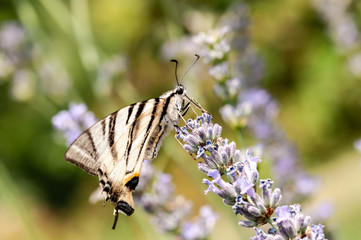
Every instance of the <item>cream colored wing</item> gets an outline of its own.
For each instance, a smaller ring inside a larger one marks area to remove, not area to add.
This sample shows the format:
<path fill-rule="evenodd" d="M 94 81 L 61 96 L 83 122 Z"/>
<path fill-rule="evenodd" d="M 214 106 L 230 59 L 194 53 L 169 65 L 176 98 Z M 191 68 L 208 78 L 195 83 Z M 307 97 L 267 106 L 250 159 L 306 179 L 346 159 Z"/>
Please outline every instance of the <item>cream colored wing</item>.
<path fill-rule="evenodd" d="M 131 215 L 134 210 L 134 205 L 131 192 L 135 189 L 138 183 L 141 166 L 144 159 L 152 159 L 156 157 L 160 146 L 164 138 L 173 125 L 167 116 L 167 110 L 170 106 L 171 97 L 151 99 L 131 105 L 111 114 L 98 122 L 79 136 L 71 145 L 68 149 L 65 155 L 66 160 L 80 167 L 87 172 L 93 175 L 98 175 L 101 188 L 107 193 L 107 198 L 118 205 L 116 208 L 127 215 Z"/>

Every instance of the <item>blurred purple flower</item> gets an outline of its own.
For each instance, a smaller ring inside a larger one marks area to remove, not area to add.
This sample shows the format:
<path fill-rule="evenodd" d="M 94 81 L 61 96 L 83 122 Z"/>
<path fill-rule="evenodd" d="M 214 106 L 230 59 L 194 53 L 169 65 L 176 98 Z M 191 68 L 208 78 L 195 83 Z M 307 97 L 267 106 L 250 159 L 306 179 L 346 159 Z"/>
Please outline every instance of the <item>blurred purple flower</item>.
<path fill-rule="evenodd" d="M 4 53 L 5 60 L 11 64 L 11 65 L 20 66 L 20 64 L 27 61 L 31 58 L 33 49 L 31 45 L 28 37 L 25 31 L 21 25 L 17 22 L 13 21 L 9 21 L 2 24 L 0 30 L 0 52 Z"/>
<path fill-rule="evenodd" d="M 165 232 L 172 233 L 185 239 L 203 239 L 209 235 L 215 223 L 216 219 L 209 207 L 202 207 L 200 211 L 200 215 L 197 220 L 193 223 L 186 221 L 190 214 L 192 209 L 192 202 L 186 200 L 183 196 L 174 196 L 175 188 L 171 181 L 171 176 L 155 169 L 150 163 L 150 161 L 145 160 L 143 163 L 138 187 L 134 193 L 135 201 L 145 209 L 145 211 L 152 215 L 151 221 L 160 232 Z M 198 230 L 203 232 L 198 232 Z"/>
<path fill-rule="evenodd" d="M 230 31 L 230 27 L 228 26 L 224 26 L 220 28 L 212 30 L 206 33 L 204 32 L 199 33 L 198 35 L 194 36 L 193 41 L 201 46 L 204 46 L 200 52 L 200 56 L 202 56 L 207 62 L 214 61 L 218 61 L 224 58 L 226 55 L 230 50 L 230 46 L 228 42 L 224 39 L 224 36 Z"/>
<path fill-rule="evenodd" d="M 0 48 L 6 51 L 12 52 L 17 50 L 25 42 L 27 38 L 24 30 L 19 23 L 15 22 L 7 22 L 2 24 L 0 32 Z"/>
<path fill-rule="evenodd" d="M 193 222 L 185 222 L 182 226 L 181 231 L 181 235 L 182 239 L 187 240 L 206 239 L 215 225 L 218 217 L 217 214 L 214 213 L 210 207 L 206 205 L 200 208 L 199 215 L 197 219 Z"/>
<path fill-rule="evenodd" d="M 93 112 L 88 112 L 85 104 L 81 104 L 69 103 L 69 110 L 62 110 L 52 118 L 52 123 L 55 129 L 56 129 L 62 133 L 66 140 L 67 145 L 69 145 L 84 131 L 94 124 L 97 120 Z"/>
<path fill-rule="evenodd" d="M 306 210 L 308 214 L 309 213 L 312 213 L 314 222 L 324 222 L 333 215 L 334 211 L 334 206 L 331 202 L 327 201 L 322 201 L 316 205 Z"/>
<path fill-rule="evenodd" d="M 40 81 L 39 83 L 40 89 L 42 93 L 51 97 L 55 100 L 59 99 L 62 100 L 66 95 L 71 85 L 72 80 L 67 71 L 63 68 L 64 67 L 56 62 L 57 61 L 46 60 L 38 67 L 37 72 Z"/>
<path fill-rule="evenodd" d="M 353 1 L 346 1 L 324 0 L 312 0 L 313 6 L 323 20 L 325 24 L 331 39 L 332 39 L 339 51 L 347 55 L 347 61 L 346 63 L 351 74 L 357 77 L 361 77 L 360 65 L 361 67 L 361 58 L 359 46 L 361 45 L 361 34 L 358 28 L 357 15 L 356 8 L 352 7 Z"/>
<path fill-rule="evenodd" d="M 18 69 L 13 75 L 13 79 L 10 86 L 10 91 L 12 98 L 18 101 L 26 101 L 31 99 L 35 96 L 36 86 L 36 78 L 34 74 L 30 71 L 26 69 Z"/>
<path fill-rule="evenodd" d="M 360 35 L 357 28 L 357 24 L 355 22 L 352 18 L 352 15 L 347 11 L 350 7 L 351 1 L 345 1 L 323 0 L 314 0 L 310 2 L 312 2 L 314 7 L 323 19 L 327 25 L 329 33 L 333 39 L 339 46 L 342 50 L 347 50 L 356 47 L 360 40 Z"/>
<path fill-rule="evenodd" d="M 168 209 L 166 205 L 161 208 L 157 209 L 157 211 L 153 212 L 154 215 L 151 220 L 152 222 L 160 232 L 176 233 L 176 235 L 179 235 L 179 229 L 181 226 L 183 221 L 190 215 L 192 207 L 192 203 L 186 200 L 181 196 L 177 196 L 171 201 L 166 203 L 169 205 Z"/>
<path fill-rule="evenodd" d="M 127 66 L 127 62 L 125 57 L 121 55 L 115 55 L 104 61 L 97 67 L 97 71 L 95 81 L 96 94 L 97 94 L 101 96 L 108 96 L 112 90 L 112 88 L 115 86 L 112 84 L 114 80 L 119 80 L 124 73 L 126 72 Z"/>

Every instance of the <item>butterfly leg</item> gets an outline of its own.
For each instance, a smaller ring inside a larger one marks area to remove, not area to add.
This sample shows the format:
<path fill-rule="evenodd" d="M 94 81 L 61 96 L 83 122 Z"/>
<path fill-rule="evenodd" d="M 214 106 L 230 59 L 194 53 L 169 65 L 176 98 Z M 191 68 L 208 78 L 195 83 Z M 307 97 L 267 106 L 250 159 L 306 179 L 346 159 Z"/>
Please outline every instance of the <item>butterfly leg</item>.
<path fill-rule="evenodd" d="M 184 148 L 183 145 L 177 137 L 177 133 L 176 131 L 174 136 L 177 141 L 182 147 L 183 148 Z M 176 130 L 181 131 L 180 127 L 178 125 L 174 125 L 175 129 L 178 129 Z M 197 159 L 192 155 L 192 154 L 188 152 L 191 157 L 195 160 Z"/>
<path fill-rule="evenodd" d="M 178 112 L 179 116 L 184 122 L 187 127 L 192 130 L 193 130 L 193 128 L 189 126 L 186 120 L 185 120 L 180 112 Z M 179 128 L 179 127 L 178 126 L 178 128 Z"/>
<path fill-rule="evenodd" d="M 190 107 L 193 112 L 197 117 L 198 119 L 199 116 L 198 115 L 192 106 L 190 106 Z"/>
<path fill-rule="evenodd" d="M 190 102 L 188 102 L 181 110 L 180 112 L 184 112 L 182 114 L 182 116 L 186 116 L 185 115 L 188 111 L 190 106 Z"/>
<path fill-rule="evenodd" d="M 191 103 L 200 110 L 204 113 L 208 113 L 194 98 L 189 98 L 186 94 L 185 96 L 190 102 Z"/>
<path fill-rule="evenodd" d="M 192 102 L 188 102 L 183 108 L 181 111 L 182 113 L 183 111 L 182 116 L 185 116 L 189 109 L 190 107 L 192 111 L 198 118 L 198 115 L 192 106 L 192 105 L 189 104 Z"/>

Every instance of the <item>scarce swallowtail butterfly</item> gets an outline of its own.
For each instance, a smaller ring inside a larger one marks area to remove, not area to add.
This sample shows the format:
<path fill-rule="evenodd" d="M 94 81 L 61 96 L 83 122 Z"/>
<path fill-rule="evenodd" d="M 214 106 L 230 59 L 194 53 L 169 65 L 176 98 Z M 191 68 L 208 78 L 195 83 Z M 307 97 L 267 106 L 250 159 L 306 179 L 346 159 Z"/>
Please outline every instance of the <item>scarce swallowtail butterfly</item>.
<path fill-rule="evenodd" d="M 152 160 L 156 157 L 162 142 L 170 130 L 177 126 L 180 119 L 187 111 L 191 104 L 205 112 L 205 110 L 194 100 L 189 98 L 186 94 L 185 88 L 179 82 L 177 76 L 177 70 L 178 62 L 175 60 L 170 60 L 176 63 L 175 72 L 177 82 L 177 86 L 173 89 L 156 98 L 138 102 L 114 112 L 96 123 L 80 135 L 69 147 L 65 154 L 65 159 L 69 162 L 80 167 L 88 173 L 92 175 L 98 176 L 101 189 L 106 195 L 105 201 L 110 201 L 115 204 L 113 229 L 116 227 L 119 212 L 129 216 L 133 214 L 134 210 L 133 192 L 138 184 L 142 164 L 144 159 Z M 192 67 L 199 58 L 196 54 L 197 59 L 192 65 Z"/>

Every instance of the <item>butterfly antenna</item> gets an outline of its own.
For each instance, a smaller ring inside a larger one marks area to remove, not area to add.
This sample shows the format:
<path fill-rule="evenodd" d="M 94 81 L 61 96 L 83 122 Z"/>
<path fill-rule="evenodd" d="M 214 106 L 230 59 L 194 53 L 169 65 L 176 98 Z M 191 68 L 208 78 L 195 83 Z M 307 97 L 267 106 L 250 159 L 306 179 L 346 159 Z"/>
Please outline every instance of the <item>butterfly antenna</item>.
<path fill-rule="evenodd" d="M 201 57 L 197 54 L 195 54 L 196 58 L 196 59 L 192 64 L 186 71 L 182 76 L 180 80 L 181 83 L 182 81 L 185 76 L 196 63 L 199 59 Z"/>
<path fill-rule="evenodd" d="M 170 61 L 175 63 L 176 64 L 175 67 L 175 76 L 177 84 L 178 85 L 179 85 L 178 74 L 177 73 L 178 69 L 177 71 L 178 67 L 178 61 L 174 59 L 171 59 Z"/>

